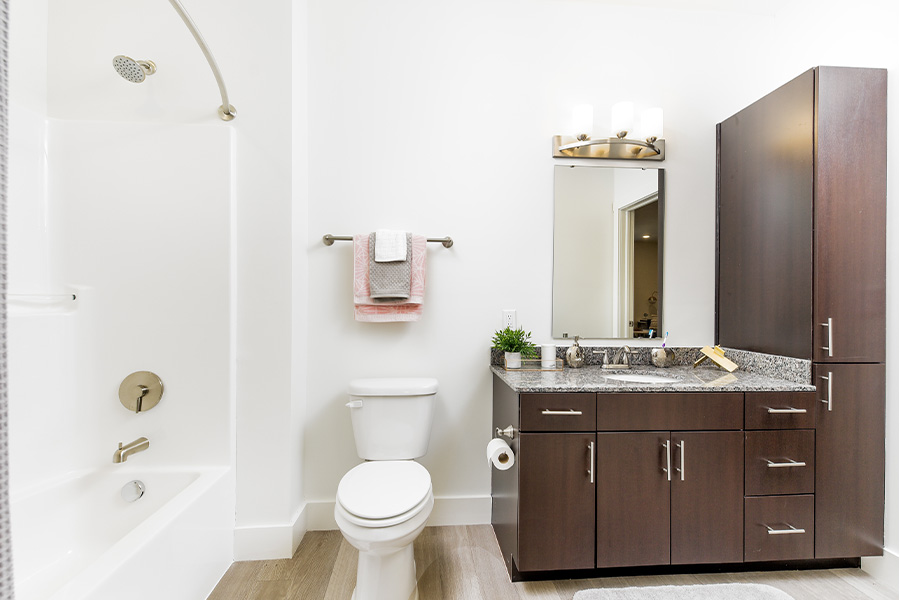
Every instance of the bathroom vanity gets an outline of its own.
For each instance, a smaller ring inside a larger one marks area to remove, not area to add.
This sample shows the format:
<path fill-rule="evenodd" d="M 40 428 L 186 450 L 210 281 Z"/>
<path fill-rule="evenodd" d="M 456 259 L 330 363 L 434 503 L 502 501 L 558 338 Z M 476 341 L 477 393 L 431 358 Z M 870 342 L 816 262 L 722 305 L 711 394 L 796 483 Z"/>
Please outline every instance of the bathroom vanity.
<path fill-rule="evenodd" d="M 513 437 L 505 437 L 517 457 L 513 467 L 507 471 L 492 470 L 492 524 L 512 580 L 576 570 L 593 571 L 624 567 L 717 568 L 745 563 L 795 564 L 816 559 L 814 543 L 817 528 L 833 526 L 816 519 L 814 508 L 816 487 L 830 485 L 816 471 L 816 394 L 814 386 L 739 371 L 731 375 L 714 368 L 679 367 L 655 370 L 677 381 L 668 383 L 633 383 L 605 379 L 612 373 L 597 366 L 551 373 L 510 372 L 493 366 L 493 430 L 514 427 Z M 640 367 L 641 374 L 654 371 L 653 367 Z"/>

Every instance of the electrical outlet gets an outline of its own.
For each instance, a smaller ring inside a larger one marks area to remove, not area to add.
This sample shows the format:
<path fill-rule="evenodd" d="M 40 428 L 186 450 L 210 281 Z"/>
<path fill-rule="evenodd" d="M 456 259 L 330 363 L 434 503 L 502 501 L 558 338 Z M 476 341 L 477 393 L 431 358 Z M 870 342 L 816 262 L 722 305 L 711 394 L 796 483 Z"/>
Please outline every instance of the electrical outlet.
<path fill-rule="evenodd" d="M 502 311 L 502 321 L 501 328 L 509 327 L 513 329 L 517 329 L 516 309 L 506 309 Z"/>

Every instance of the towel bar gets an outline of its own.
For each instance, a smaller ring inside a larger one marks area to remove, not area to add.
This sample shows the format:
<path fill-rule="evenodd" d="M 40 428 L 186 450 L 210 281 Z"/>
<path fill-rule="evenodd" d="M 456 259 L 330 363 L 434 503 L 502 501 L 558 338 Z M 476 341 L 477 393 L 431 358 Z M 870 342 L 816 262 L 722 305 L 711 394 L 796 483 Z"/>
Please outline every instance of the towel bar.
<path fill-rule="evenodd" d="M 330 234 L 325 234 L 322 239 L 325 246 L 329 246 L 333 245 L 334 241 L 353 241 L 353 236 L 337 236 Z M 448 236 L 443 238 L 427 238 L 426 242 L 441 243 L 446 248 L 450 248 L 453 244 L 453 239 Z"/>

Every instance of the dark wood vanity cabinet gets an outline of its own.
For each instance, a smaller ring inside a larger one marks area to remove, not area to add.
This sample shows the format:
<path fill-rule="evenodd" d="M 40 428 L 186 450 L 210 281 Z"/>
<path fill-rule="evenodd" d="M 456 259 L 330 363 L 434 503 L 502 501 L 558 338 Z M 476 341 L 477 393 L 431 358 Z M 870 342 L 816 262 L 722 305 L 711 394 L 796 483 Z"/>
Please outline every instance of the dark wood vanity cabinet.
<path fill-rule="evenodd" d="M 883 545 L 885 421 L 885 366 L 881 364 L 824 364 L 813 367 L 818 390 L 816 432 L 815 557 L 822 558 L 881 555 Z"/>
<path fill-rule="evenodd" d="M 590 475 L 591 454 L 596 434 L 592 433 L 522 433 L 519 442 L 519 466 L 518 552 L 516 564 L 521 571 L 536 571 L 574 569 L 591 569 L 594 565 L 595 541 L 594 533 L 595 513 L 595 488 Z"/>
<path fill-rule="evenodd" d="M 743 434 L 743 394 L 697 393 L 597 394 L 597 567 L 739 562 L 743 560 Z"/>
<path fill-rule="evenodd" d="M 631 566 L 739 562 L 743 560 L 743 536 L 742 529 L 743 487 L 741 466 L 743 459 L 742 434 L 738 431 L 702 431 L 698 432 L 600 432 L 597 436 L 597 568 Z"/>
<path fill-rule="evenodd" d="M 718 345 L 823 362 L 846 363 L 882 363 L 885 357 L 886 189 L 886 124 L 887 70 L 866 68 L 818 67 L 804 73 L 717 125 L 717 246 L 716 335 Z"/>
<path fill-rule="evenodd" d="M 719 345 L 811 360 L 820 402 L 816 402 L 814 513 L 801 518 L 815 523 L 815 559 L 878 555 L 882 554 L 884 505 L 885 361 L 887 73 L 884 69 L 815 67 L 717 125 L 716 341 Z M 778 508 L 806 514 L 813 497 Z M 776 536 L 798 547 L 798 533 Z M 812 543 L 803 545 L 804 552 L 814 553 Z M 775 502 L 753 501 L 754 508 Z"/>
<path fill-rule="evenodd" d="M 515 433 L 512 438 L 506 437 L 516 457 L 515 466 L 503 472 L 492 468 L 492 522 L 508 570 L 512 574 L 518 571 L 536 572 L 556 570 L 593 568 L 595 557 L 595 490 L 593 468 L 593 454 L 596 438 L 595 393 L 552 393 L 518 394 L 494 377 L 493 408 L 495 428 L 514 427 Z"/>
<path fill-rule="evenodd" d="M 539 394 L 517 393 L 494 377 L 494 428 L 512 427 L 517 431 L 509 442 L 517 457 L 513 468 L 503 471 L 492 469 L 492 521 L 507 567 L 514 581 L 522 573 L 617 567 L 730 563 L 744 561 L 744 395 L 740 393 L 651 393 L 627 394 L 563 393 Z"/>
<path fill-rule="evenodd" d="M 745 394 L 744 535 L 744 561 L 806 560 L 814 558 L 814 541 L 817 533 L 814 515 L 814 496 L 817 476 L 816 431 L 817 402 L 815 392 L 749 392 Z"/>

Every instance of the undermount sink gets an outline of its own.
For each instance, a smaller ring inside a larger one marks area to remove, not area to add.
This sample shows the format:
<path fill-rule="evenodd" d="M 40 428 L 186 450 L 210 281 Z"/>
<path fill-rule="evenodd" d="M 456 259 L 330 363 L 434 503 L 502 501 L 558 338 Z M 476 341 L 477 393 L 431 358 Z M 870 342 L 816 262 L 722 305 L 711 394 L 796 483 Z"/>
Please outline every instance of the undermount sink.
<path fill-rule="evenodd" d="M 651 374 L 641 373 L 620 373 L 622 374 L 603 375 L 604 378 L 617 381 L 636 383 L 657 383 L 659 384 L 676 382 L 680 380 L 674 378 Z"/>

